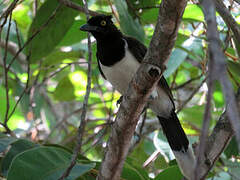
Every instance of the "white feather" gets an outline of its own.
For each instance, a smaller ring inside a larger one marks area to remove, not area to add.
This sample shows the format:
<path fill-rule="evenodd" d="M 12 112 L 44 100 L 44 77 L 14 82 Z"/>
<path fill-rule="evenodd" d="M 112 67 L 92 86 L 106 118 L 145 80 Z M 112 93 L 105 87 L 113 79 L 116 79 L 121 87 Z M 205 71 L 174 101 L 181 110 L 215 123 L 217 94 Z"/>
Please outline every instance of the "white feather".
<path fill-rule="evenodd" d="M 125 56 L 123 59 L 112 66 L 108 67 L 109 66 L 105 66 L 100 63 L 101 68 L 105 76 L 110 83 L 122 94 L 124 94 L 126 91 L 131 80 L 138 69 L 140 65 L 140 64 L 135 58 L 129 51 L 127 48 L 125 52 Z"/>
<path fill-rule="evenodd" d="M 180 167 L 180 169 L 183 174 L 188 180 L 192 180 L 194 177 L 194 173 L 196 162 L 194 157 L 193 152 L 190 146 L 189 145 L 187 152 L 175 151 L 173 151 L 173 152 Z"/>

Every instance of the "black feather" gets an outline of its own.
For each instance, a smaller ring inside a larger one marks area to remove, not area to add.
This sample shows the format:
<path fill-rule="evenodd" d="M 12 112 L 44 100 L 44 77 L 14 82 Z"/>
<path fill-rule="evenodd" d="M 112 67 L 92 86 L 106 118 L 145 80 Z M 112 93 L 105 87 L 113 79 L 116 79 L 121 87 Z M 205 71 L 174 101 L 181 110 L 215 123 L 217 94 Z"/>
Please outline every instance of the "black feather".
<path fill-rule="evenodd" d="M 170 146 L 172 150 L 186 152 L 188 149 L 189 142 L 185 133 L 183 129 L 175 112 L 173 110 L 169 118 L 160 117 L 158 116 L 159 121 L 162 127 L 163 131 L 166 136 Z"/>

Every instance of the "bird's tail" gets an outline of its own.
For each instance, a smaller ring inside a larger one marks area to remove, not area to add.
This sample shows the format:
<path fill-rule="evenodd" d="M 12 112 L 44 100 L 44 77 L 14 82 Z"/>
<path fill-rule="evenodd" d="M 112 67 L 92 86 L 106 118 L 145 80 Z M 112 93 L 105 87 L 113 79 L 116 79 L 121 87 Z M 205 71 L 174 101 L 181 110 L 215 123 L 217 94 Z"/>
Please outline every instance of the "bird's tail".
<path fill-rule="evenodd" d="M 170 146 L 174 154 L 182 172 L 185 177 L 189 179 L 192 179 L 195 165 L 195 160 L 191 147 L 189 146 L 189 142 L 185 133 L 183 129 L 175 112 L 173 110 L 171 114 L 168 118 L 158 116 L 159 121 L 162 127 L 163 131 L 166 136 Z"/>

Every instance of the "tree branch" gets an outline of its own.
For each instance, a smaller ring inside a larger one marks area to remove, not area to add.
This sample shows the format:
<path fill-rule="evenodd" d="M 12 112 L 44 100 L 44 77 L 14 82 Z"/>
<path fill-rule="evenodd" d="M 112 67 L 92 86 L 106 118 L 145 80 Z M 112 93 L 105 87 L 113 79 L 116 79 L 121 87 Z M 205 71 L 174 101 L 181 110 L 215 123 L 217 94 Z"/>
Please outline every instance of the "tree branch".
<path fill-rule="evenodd" d="M 15 43 L 11 41 L 8 41 L 7 46 L 5 46 L 5 41 L 0 41 L 0 47 L 4 48 L 7 47 L 7 51 L 8 51 L 14 56 L 16 55 L 19 49 L 18 45 Z M 21 62 L 19 63 L 25 64 L 26 62 L 26 56 L 25 54 L 20 52 L 20 54 L 19 52 L 16 58 Z"/>
<path fill-rule="evenodd" d="M 234 35 L 234 36 L 238 42 L 239 44 L 240 42 L 240 27 L 238 23 L 237 25 L 237 23 L 232 16 L 229 10 L 227 9 L 222 0 L 213 0 L 214 4 L 215 2 L 216 9 L 219 13 L 227 25 L 232 31 Z"/>
<path fill-rule="evenodd" d="M 72 169 L 75 165 L 77 161 L 78 155 L 78 154 L 81 150 L 82 146 L 84 131 L 85 131 L 85 127 L 87 123 L 86 118 L 88 103 L 88 101 L 91 89 L 91 81 L 92 75 L 91 77 L 92 71 L 92 53 L 91 44 L 90 33 L 88 33 L 88 74 L 86 92 L 83 103 L 83 106 L 81 115 L 80 124 L 78 128 L 77 139 L 77 144 L 74 150 L 74 153 L 73 153 L 71 162 L 68 168 L 67 169 L 59 179 L 60 180 L 64 180 L 70 173 Z M 83 0 L 84 7 L 84 11 L 87 17 L 87 20 L 89 20 L 89 14 L 88 5 L 86 0 Z"/>
<path fill-rule="evenodd" d="M 239 150 L 240 148 L 240 117 L 233 89 L 232 85 L 227 76 L 227 68 L 225 58 L 220 45 L 219 34 L 217 30 L 217 25 L 216 21 L 215 10 L 213 1 L 205 0 L 203 0 L 201 4 L 202 4 L 206 22 L 207 22 L 207 38 L 209 42 L 209 57 L 212 62 L 213 60 L 213 71 L 214 79 L 219 81 L 221 84 L 227 107 L 227 108 L 226 112 L 228 116 L 234 130 L 238 144 Z M 221 72 L 221 75 L 219 75 L 219 72 Z"/>
<path fill-rule="evenodd" d="M 124 162 L 124 161 L 128 153 L 131 139 L 134 133 L 140 114 L 145 106 L 152 89 L 155 87 L 162 74 L 162 68 L 169 58 L 171 52 L 175 42 L 182 15 L 186 5 L 186 0 L 163 0 L 159 9 L 159 14 L 157 24 L 148 50 L 143 62 L 131 82 L 129 88 L 124 96 L 114 124 L 113 125 L 111 134 L 108 143 L 107 150 L 101 165 L 100 171 L 98 175 L 98 179 L 111 180 L 119 180 Z"/>
<path fill-rule="evenodd" d="M 200 179 L 205 179 L 205 178 L 215 163 L 230 141 L 234 133 L 229 119 L 226 113 L 227 112 L 223 112 L 218 121 L 211 134 L 208 138 L 206 142 L 206 145 L 204 153 L 204 158 L 201 164 L 200 165 Z M 240 112 L 240 89 L 239 88 L 237 95 L 238 109 Z M 198 149 L 198 147 L 195 148 Z"/>
<path fill-rule="evenodd" d="M 84 13 L 85 13 L 85 11 L 84 7 L 81 6 L 75 3 L 68 0 L 58 0 L 59 2 L 68 7 Z M 100 13 L 94 11 L 88 10 L 89 14 L 89 15 L 93 16 L 100 15 Z"/>

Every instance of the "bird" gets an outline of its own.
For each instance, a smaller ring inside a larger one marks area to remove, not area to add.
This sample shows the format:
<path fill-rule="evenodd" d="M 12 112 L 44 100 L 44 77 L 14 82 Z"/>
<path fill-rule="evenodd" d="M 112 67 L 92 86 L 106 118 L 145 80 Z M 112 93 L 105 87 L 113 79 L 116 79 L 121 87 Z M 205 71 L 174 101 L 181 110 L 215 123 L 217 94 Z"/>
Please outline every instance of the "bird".
<path fill-rule="evenodd" d="M 96 40 L 97 47 L 96 58 L 97 56 L 98 67 L 101 74 L 105 79 L 111 83 L 113 87 L 123 95 L 127 91 L 129 84 L 142 62 L 147 51 L 147 47 L 135 38 L 123 34 L 114 24 L 112 20 L 112 16 L 101 14 L 90 18 L 87 23 L 81 26 L 79 30 L 83 31 L 90 32 Z M 192 179 L 194 170 L 195 159 L 187 137 L 175 112 L 175 108 L 173 96 L 165 78 L 162 76 L 157 85 L 150 96 L 152 97 L 148 104 L 150 109 L 155 113 L 162 127 L 162 129 L 175 156 L 178 164 L 183 175 L 188 179 Z"/>

